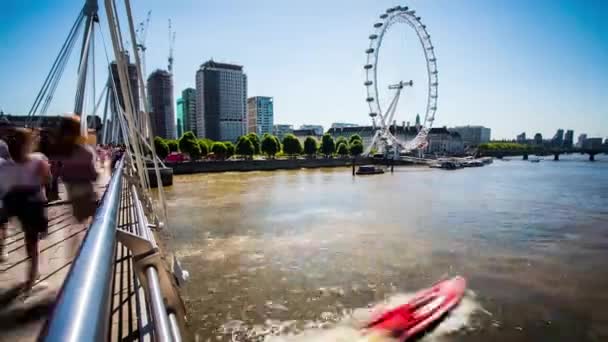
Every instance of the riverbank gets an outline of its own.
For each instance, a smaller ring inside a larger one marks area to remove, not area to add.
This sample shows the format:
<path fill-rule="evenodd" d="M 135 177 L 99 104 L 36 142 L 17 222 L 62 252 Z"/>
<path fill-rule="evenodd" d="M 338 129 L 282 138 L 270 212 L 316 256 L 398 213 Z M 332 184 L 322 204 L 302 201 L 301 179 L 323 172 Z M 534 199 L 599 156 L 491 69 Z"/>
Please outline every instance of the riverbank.
<path fill-rule="evenodd" d="M 175 175 L 180 175 L 200 173 L 206 173 L 236 171 L 244 172 L 247 171 L 262 171 L 285 170 L 291 170 L 305 168 L 314 168 L 337 167 L 352 166 L 352 158 L 320 158 L 318 159 L 283 159 L 261 160 L 236 160 L 214 161 L 200 161 L 180 163 L 166 163 L 167 167 L 172 168 Z M 357 158 L 356 165 L 373 164 L 374 160 L 371 158 Z"/>

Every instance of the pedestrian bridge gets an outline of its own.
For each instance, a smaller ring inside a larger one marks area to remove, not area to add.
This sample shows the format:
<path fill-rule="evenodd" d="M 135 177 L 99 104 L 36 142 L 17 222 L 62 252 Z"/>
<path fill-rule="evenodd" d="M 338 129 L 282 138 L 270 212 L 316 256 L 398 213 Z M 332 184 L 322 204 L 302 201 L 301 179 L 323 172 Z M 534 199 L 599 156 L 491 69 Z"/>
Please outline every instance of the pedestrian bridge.
<path fill-rule="evenodd" d="M 25 251 L 23 234 L 14 224 L 10 226 L 6 245 L 8 260 L 0 265 L 0 341 L 124 341 L 181 341 L 185 332 L 185 311 L 178 292 L 176 279 L 171 272 L 163 251 L 157 246 L 155 233 L 150 227 L 146 213 L 149 204 L 143 201 L 132 169 L 121 161 L 111 175 L 106 171 L 97 183 L 98 193 L 103 195 L 93 221 L 89 226 L 77 223 L 72 216 L 70 204 L 65 201 L 50 203 L 48 208 L 49 222 L 48 236 L 40 242 L 40 276 L 30 293 L 23 293 L 23 286 L 29 261 Z"/>

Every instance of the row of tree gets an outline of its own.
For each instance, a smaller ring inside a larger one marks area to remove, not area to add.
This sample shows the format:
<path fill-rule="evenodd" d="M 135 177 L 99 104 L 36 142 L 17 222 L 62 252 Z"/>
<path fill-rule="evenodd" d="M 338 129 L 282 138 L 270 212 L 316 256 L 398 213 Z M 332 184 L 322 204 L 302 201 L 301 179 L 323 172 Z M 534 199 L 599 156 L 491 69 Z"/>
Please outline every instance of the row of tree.
<path fill-rule="evenodd" d="M 284 135 L 282 142 L 278 137 L 267 133 L 263 135 L 261 140 L 256 133 L 251 133 L 241 136 L 234 145 L 232 142 L 219 142 L 206 139 L 198 139 L 193 132 L 185 132 L 181 138 L 175 140 L 158 137 L 154 139 L 155 150 L 158 156 L 163 159 L 170 153 L 179 151 L 189 155 L 191 159 L 195 160 L 213 153 L 214 157 L 218 159 L 228 158 L 236 154 L 244 158 L 251 158 L 255 155 L 263 154 L 272 160 L 278 153 L 294 157 L 302 154 L 312 157 L 318 154 L 324 155 L 326 158 L 336 154 L 344 157 L 349 155 L 357 156 L 363 153 L 363 143 L 361 137 L 356 134 L 348 138 L 338 137 L 335 141 L 332 136 L 326 133 L 322 138 L 320 144 L 311 136 L 307 137 L 302 145 L 295 135 L 291 134 Z"/>

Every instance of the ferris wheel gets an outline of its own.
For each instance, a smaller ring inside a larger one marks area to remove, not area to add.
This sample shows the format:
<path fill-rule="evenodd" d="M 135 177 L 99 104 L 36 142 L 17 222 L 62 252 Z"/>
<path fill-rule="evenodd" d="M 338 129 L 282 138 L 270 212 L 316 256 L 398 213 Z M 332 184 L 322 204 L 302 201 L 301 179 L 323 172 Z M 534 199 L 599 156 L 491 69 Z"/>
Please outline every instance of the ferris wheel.
<path fill-rule="evenodd" d="M 369 106 L 370 114 L 375 132 L 371 143 L 366 149 L 365 153 L 369 154 L 374 148 L 381 153 L 392 151 L 396 154 L 400 152 L 408 152 L 426 147 L 428 134 L 435 118 L 437 108 L 438 88 L 438 74 L 434 49 L 428 32 L 420 17 L 416 15 L 415 11 L 405 6 L 396 6 L 387 10 L 380 17 L 380 21 L 374 24 L 375 32 L 369 36 L 369 46 L 366 51 L 367 57 L 367 62 L 364 67 L 366 74 L 365 86 L 367 91 L 366 101 Z M 399 99 L 403 89 L 414 85 L 412 81 L 402 81 L 388 86 L 389 90 L 394 90 L 394 95 L 388 107 L 383 110 L 380 101 L 378 78 L 378 58 L 386 32 L 396 24 L 406 24 L 415 31 L 420 43 L 426 63 L 427 81 L 426 111 L 415 138 L 408 141 L 403 141 L 399 139 L 389 130 L 394 117 Z"/>

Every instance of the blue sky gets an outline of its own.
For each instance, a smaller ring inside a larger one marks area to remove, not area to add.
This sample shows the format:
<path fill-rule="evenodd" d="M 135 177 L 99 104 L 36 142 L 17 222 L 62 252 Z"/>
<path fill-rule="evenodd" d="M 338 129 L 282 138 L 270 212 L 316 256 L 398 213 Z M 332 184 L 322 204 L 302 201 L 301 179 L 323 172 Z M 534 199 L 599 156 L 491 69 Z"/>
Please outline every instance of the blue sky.
<path fill-rule="evenodd" d="M 480 124 L 491 127 L 494 138 L 511 138 L 524 130 L 530 135 L 540 131 L 544 136 L 552 136 L 557 128 L 569 128 L 595 136 L 608 137 L 608 1 L 510 0 L 422 0 L 403 2 L 380 0 L 315 0 L 303 1 L 257 0 L 193 1 L 132 0 L 137 22 L 143 20 L 148 10 L 153 11 L 147 42 L 147 72 L 166 67 L 168 51 L 167 19 L 171 18 L 177 35 L 175 47 L 175 90 L 194 86 L 195 73 L 201 63 L 212 57 L 216 60 L 244 65 L 249 79 L 249 95 L 265 95 L 275 97 L 275 123 L 311 124 L 320 123 L 327 127 L 333 122 L 369 123 L 363 83 L 366 46 L 373 24 L 386 8 L 399 4 L 414 8 L 426 24 L 436 48 L 440 85 L 436 125 Z M 27 113 L 36 94 L 81 6 L 82 0 L 45 1 L 29 0 L 1 0 L 0 5 L 0 76 L 0 108 L 9 113 Z M 383 46 L 380 69 L 380 81 L 383 85 L 413 78 L 415 86 L 403 95 L 397 115 L 398 121 L 413 121 L 416 112 L 424 111 L 423 53 L 408 26 L 392 27 Z M 51 106 L 52 114 L 72 111 L 76 66 L 74 57 Z M 107 76 L 101 41 L 97 36 L 97 86 L 98 92 Z M 103 7 L 100 11 L 104 37 L 109 38 Z M 383 102 L 388 101 L 388 91 L 383 91 Z"/>

